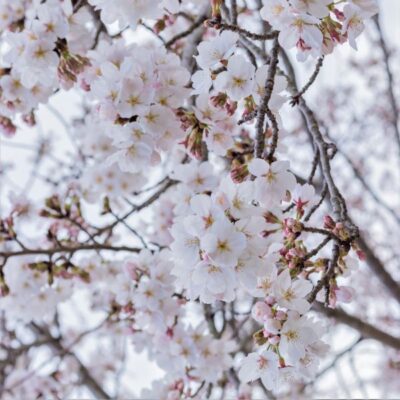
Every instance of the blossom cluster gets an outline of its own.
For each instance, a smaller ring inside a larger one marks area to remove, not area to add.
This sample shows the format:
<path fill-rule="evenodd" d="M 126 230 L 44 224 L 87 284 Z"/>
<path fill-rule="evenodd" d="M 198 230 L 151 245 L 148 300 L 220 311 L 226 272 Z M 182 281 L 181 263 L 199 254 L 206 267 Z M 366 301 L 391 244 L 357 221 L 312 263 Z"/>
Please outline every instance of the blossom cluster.
<path fill-rule="evenodd" d="M 212 188 L 214 182 L 203 173 L 194 182 L 201 182 L 202 186 L 191 185 L 191 165 L 185 165 L 176 170 L 173 176 L 184 183 L 186 191 L 190 192 L 184 215 L 178 215 L 170 231 L 174 239 L 171 246 L 175 262 L 173 272 L 176 276 L 179 287 L 184 289 L 189 299 L 198 299 L 205 304 L 217 301 L 231 302 L 235 299 L 239 288 L 246 291 L 251 296 L 264 299 L 254 304 L 253 313 L 256 321 L 264 325 L 260 341 L 275 349 L 269 364 L 261 365 L 270 380 L 266 387 L 276 390 L 278 383 L 276 376 L 279 370 L 283 375 L 294 368 L 305 371 L 304 364 L 318 366 L 318 349 L 324 348 L 314 322 L 303 315 L 311 308 L 306 299 L 313 286 L 311 282 L 296 274 L 296 263 L 289 264 L 290 269 L 280 267 L 283 263 L 280 257 L 284 250 L 279 248 L 279 233 L 282 229 L 263 203 L 256 208 L 257 199 L 263 199 L 269 206 L 279 204 L 289 190 L 293 190 L 293 198 L 302 210 L 313 205 L 315 197 L 312 187 L 296 187 L 293 175 L 287 171 L 288 165 L 284 163 L 280 168 L 274 162 L 269 169 L 263 160 L 254 159 L 248 169 L 259 176 L 253 181 L 246 181 L 236 185 L 228 175 L 216 188 Z M 244 372 L 239 375 L 246 381 L 255 379 L 255 375 L 248 375 Z M 205 171 L 209 167 L 209 163 L 202 163 L 198 170 Z M 285 220 L 286 230 L 290 232 L 290 220 Z M 253 371 L 257 370 L 257 363 L 248 365 Z M 203 193 L 213 189 L 211 197 Z M 296 257 L 296 251 L 292 248 L 291 255 Z M 277 232 L 269 234 L 273 227 Z M 249 359 L 255 361 L 252 354 Z"/>
<path fill-rule="evenodd" d="M 135 28 L 140 20 L 145 19 L 149 19 L 156 20 L 161 18 L 165 15 L 177 13 L 197 6 L 197 4 L 206 3 L 206 1 L 202 0 L 191 1 L 185 0 L 156 0 L 152 2 L 144 0 L 91 0 L 88 2 L 101 12 L 101 18 L 104 23 L 109 25 L 114 23 L 118 24 L 119 29 L 125 29 L 128 25 Z"/>
<path fill-rule="evenodd" d="M 357 49 L 356 39 L 362 32 L 364 28 L 364 21 L 378 12 L 378 8 L 375 0 L 351 0 L 347 1 L 313 0 L 263 0 L 264 7 L 260 11 L 262 18 L 270 23 L 273 29 L 279 31 L 279 41 L 282 47 L 286 49 L 296 48 L 298 60 L 304 60 L 310 55 L 316 57 L 331 53 L 336 45 L 341 44 L 347 41 L 353 48 Z"/>
<path fill-rule="evenodd" d="M 185 135 L 175 111 L 184 104 L 190 92 L 185 87 L 189 79 L 189 73 L 181 64 L 179 58 L 159 47 L 152 49 L 137 45 L 126 46 L 122 40 L 111 44 L 102 41 L 96 50 L 88 53 L 91 65 L 79 77 L 94 103 L 95 113 L 79 124 L 79 129 L 82 133 L 84 154 L 95 159 L 96 163 L 86 170 L 81 180 L 82 186 L 88 197 L 94 194 L 106 194 L 112 196 L 139 190 L 146 182 L 144 172 L 147 167 L 154 167 L 161 163 L 164 154 L 173 148 Z M 94 188 L 91 184 L 94 180 L 97 184 Z"/>
<path fill-rule="evenodd" d="M 83 69 L 86 64 L 85 58 L 79 54 L 89 49 L 87 25 L 91 18 L 89 13 L 84 7 L 74 14 L 71 1 L 60 2 L 55 0 L 43 3 L 23 1 L 16 2 L 11 5 L 7 2 L 2 2 L 2 7 L 6 9 L 2 21 L 8 29 L 3 32 L 2 47 L 4 52 L 2 59 L 0 85 L 1 90 L 0 107 L 0 113 L 4 120 L 2 124 L 3 130 L 9 134 L 15 133 L 15 127 L 11 120 L 16 114 L 28 115 L 41 103 L 45 103 L 52 94 L 62 85 L 71 86 L 76 80 L 76 75 Z"/>
<path fill-rule="evenodd" d="M 330 175 L 330 146 L 313 143 L 317 157 L 325 150 L 325 162 L 314 160 L 310 178 L 304 180 L 295 175 L 284 143 L 286 132 L 282 117 L 286 103 L 296 104 L 290 77 L 279 65 L 278 43 L 285 49 L 296 47 L 298 59 L 328 55 L 336 45 L 348 41 L 354 49 L 365 20 L 377 12 L 374 0 L 263 0 L 261 9 L 242 13 L 238 18 L 261 18 L 271 26 L 265 36 L 274 41 L 273 48 L 247 45 L 253 33 L 234 25 L 234 17 L 225 16 L 232 24 L 222 24 L 221 1 L 158 0 L 18 1 L 10 5 L 0 0 L 3 64 L 0 74 L 0 127 L 9 135 L 16 133 L 15 119 L 22 115 L 26 123 L 35 124 L 35 111 L 54 94 L 74 88 L 84 100 L 83 114 L 72 123 L 72 138 L 78 145 L 72 173 L 40 207 L 45 236 L 25 246 L 18 229 L 25 205 L 17 199 L 6 217 L 0 219 L 0 249 L 6 256 L 0 271 L 0 306 L 8 319 L 28 323 L 53 319 L 60 305 L 67 303 L 74 294 L 87 294 L 92 310 L 106 314 L 110 336 L 119 329 L 138 353 L 146 349 L 150 359 L 166 372 L 163 379 L 141 394 L 145 397 L 191 398 L 197 389 L 215 386 L 229 377 L 242 382 L 241 391 L 251 398 L 252 393 L 245 384 L 260 379 L 266 389 L 278 392 L 288 381 L 313 379 L 328 348 L 322 339 L 324 327 L 310 309 L 316 299 L 334 308 L 337 302 L 349 302 L 354 292 L 339 279 L 348 276 L 357 263 L 350 254 L 358 251 L 345 212 L 344 199 L 337 195 L 334 214 L 311 218 L 320 207 L 328 190 L 331 197 L 336 195 Z M 256 348 L 238 332 L 237 304 L 252 323 L 250 338 L 254 338 Z M 152 32 L 158 42 L 132 43 L 125 31 L 135 32 L 143 26 Z M 192 28 L 171 39 L 162 32 L 178 20 L 178 13 Z M 319 163 L 325 193 L 318 197 L 312 183 Z M 195 32 L 199 33 L 188 61 L 184 39 Z M 197 10 L 208 4 L 208 24 L 195 18 Z M 101 228 L 88 217 L 91 213 L 108 224 Z M 209 309 L 223 313 L 222 328 L 217 327 L 218 315 Z M 36 381 L 51 385 L 50 392 L 64 391 L 37 377 Z M 107 32 L 117 26 L 115 38 Z M 111 251 L 125 254 L 111 257 Z"/>

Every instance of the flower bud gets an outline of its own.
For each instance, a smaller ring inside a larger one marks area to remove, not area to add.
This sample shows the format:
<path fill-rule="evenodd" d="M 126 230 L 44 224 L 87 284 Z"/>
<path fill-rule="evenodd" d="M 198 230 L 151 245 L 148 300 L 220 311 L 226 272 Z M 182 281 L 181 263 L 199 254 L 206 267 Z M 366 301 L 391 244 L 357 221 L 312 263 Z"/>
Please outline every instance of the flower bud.
<path fill-rule="evenodd" d="M 224 93 L 219 93 L 216 95 L 211 97 L 211 102 L 214 107 L 218 108 L 222 108 L 226 107 L 228 100 L 228 96 Z"/>
<path fill-rule="evenodd" d="M 280 310 L 278 310 L 275 315 L 275 318 L 280 321 L 283 321 L 287 319 L 287 315 L 284 311 Z"/>
<path fill-rule="evenodd" d="M 159 19 L 154 26 L 153 29 L 155 32 L 155 33 L 159 34 L 161 32 L 165 29 L 167 25 L 166 24 L 166 20 L 164 19 Z"/>
<path fill-rule="evenodd" d="M 91 65 L 91 64 L 88 58 L 77 54 L 70 53 L 65 43 L 58 43 L 58 47 L 60 55 L 60 61 L 58 67 L 58 75 L 60 80 L 64 85 L 65 87 L 70 88 L 73 84 L 77 82 L 77 77 L 83 72 L 85 68 Z"/>
<path fill-rule="evenodd" d="M 267 304 L 271 306 L 275 304 L 276 303 L 276 299 L 272 296 L 270 295 L 268 296 L 267 296 L 265 300 Z"/>
<path fill-rule="evenodd" d="M 361 250 L 357 250 L 356 253 L 360 261 L 366 261 L 366 254 Z"/>
<path fill-rule="evenodd" d="M 324 218 L 324 226 L 326 229 L 333 230 L 335 227 L 335 221 L 328 215 L 327 214 Z"/>
<path fill-rule="evenodd" d="M 196 159 L 201 160 L 203 159 L 205 150 L 206 150 L 204 146 L 203 145 L 203 130 L 198 126 L 194 126 L 190 133 L 187 136 L 184 142 L 183 143 L 188 150 Z"/>
<path fill-rule="evenodd" d="M 244 181 L 247 177 L 249 174 L 248 168 L 246 164 L 242 164 L 235 160 L 232 163 L 231 172 L 230 172 L 232 180 L 236 183 L 240 183 Z"/>
<path fill-rule="evenodd" d="M 34 127 L 36 125 L 36 121 L 34 112 L 32 111 L 28 113 L 23 115 L 22 118 L 25 123 L 30 127 Z"/>
<path fill-rule="evenodd" d="M 16 129 L 16 127 L 10 118 L 4 116 L 0 116 L 0 130 L 6 137 L 10 137 L 15 135 L 17 127 Z"/>
<path fill-rule="evenodd" d="M 271 345 L 277 345 L 280 341 L 280 337 L 277 335 L 276 335 L 269 337 L 269 339 L 268 340 Z"/>

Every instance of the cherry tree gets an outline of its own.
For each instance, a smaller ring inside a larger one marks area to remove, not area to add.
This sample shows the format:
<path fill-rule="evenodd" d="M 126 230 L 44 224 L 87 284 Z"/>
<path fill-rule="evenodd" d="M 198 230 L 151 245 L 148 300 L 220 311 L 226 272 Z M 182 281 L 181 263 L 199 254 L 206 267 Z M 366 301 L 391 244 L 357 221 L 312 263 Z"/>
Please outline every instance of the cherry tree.
<path fill-rule="evenodd" d="M 0 0 L 0 128 L 1 132 L 0 283 L 0 391 L 2 398 L 71 398 L 216 399 L 396 397 L 400 392 L 400 287 L 398 242 L 400 231 L 399 181 L 400 137 L 396 63 L 398 55 L 387 41 L 376 0 Z M 347 77 L 330 86 L 318 79 L 331 61 L 338 60 Z"/>

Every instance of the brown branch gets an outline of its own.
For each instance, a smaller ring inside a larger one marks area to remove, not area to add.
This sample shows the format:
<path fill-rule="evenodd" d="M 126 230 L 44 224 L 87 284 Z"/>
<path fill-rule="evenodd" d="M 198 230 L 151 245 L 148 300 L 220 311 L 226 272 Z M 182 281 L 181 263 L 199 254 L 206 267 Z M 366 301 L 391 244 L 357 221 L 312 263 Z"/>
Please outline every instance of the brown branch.
<path fill-rule="evenodd" d="M 318 203 L 313 206 L 305 217 L 304 221 L 309 221 L 312 216 L 318 209 L 322 204 L 327 194 L 327 185 L 325 184 L 322 190 L 320 195 L 320 199 Z"/>
<path fill-rule="evenodd" d="M 179 40 L 184 38 L 190 35 L 199 27 L 200 27 L 207 18 L 208 14 L 203 14 L 186 30 L 176 35 L 171 39 L 169 41 L 165 42 L 165 46 L 167 49 L 169 48 Z"/>
<path fill-rule="evenodd" d="M 303 260 L 307 260 L 313 257 L 319 253 L 321 249 L 325 247 L 332 239 L 331 237 L 326 237 L 317 247 L 306 254 L 303 258 Z"/>
<path fill-rule="evenodd" d="M 325 315 L 330 318 L 333 318 L 339 322 L 347 325 L 360 332 L 360 333 L 364 338 L 368 338 L 376 340 L 387 346 L 391 347 L 395 349 L 400 350 L 400 338 L 391 335 L 385 332 L 380 330 L 372 325 L 368 323 L 363 321 L 356 317 L 347 313 L 341 309 L 337 308 L 337 309 L 326 308 L 320 304 L 316 303 L 313 307 L 314 310 Z"/>
<path fill-rule="evenodd" d="M 378 278 L 384 285 L 397 301 L 400 303 L 400 283 L 394 280 L 390 273 L 386 270 L 382 261 L 378 258 L 362 236 L 358 238 L 357 244 L 366 256 L 366 261 L 370 269 L 375 273 Z"/>
<path fill-rule="evenodd" d="M 343 150 L 338 149 L 339 153 L 343 156 L 351 168 L 354 174 L 364 188 L 374 200 L 378 205 L 382 206 L 387 212 L 391 214 L 394 219 L 400 224 L 400 217 L 386 202 L 379 198 L 379 197 L 374 191 L 357 168 L 354 163 L 348 155 L 342 151 Z"/>
<path fill-rule="evenodd" d="M 379 14 L 373 18 L 379 35 L 379 42 L 383 53 L 386 73 L 387 77 L 388 84 L 387 88 L 389 96 L 389 100 L 392 111 L 392 123 L 395 133 L 395 139 L 400 153 L 400 131 L 398 123 L 399 108 L 394 92 L 395 83 L 393 77 L 390 65 L 390 54 L 385 41 L 381 27 L 379 18 Z"/>
<path fill-rule="evenodd" d="M 233 24 L 221 23 L 217 23 L 216 21 L 215 26 L 216 28 L 222 30 L 227 30 L 238 33 L 250 39 L 255 40 L 269 40 L 277 38 L 278 34 L 277 30 L 272 32 L 262 34 L 258 34 L 239 27 L 239 26 Z M 212 21 L 209 22 L 213 25 L 215 23 Z"/>
<path fill-rule="evenodd" d="M 292 100 L 291 104 L 293 105 L 298 104 L 300 97 L 302 97 L 315 81 L 320 71 L 323 64 L 324 56 L 321 56 L 318 60 L 316 64 L 315 69 L 313 73 L 303 88 L 296 94 L 292 96 Z"/>
<path fill-rule="evenodd" d="M 322 277 L 317 283 L 309 295 L 307 299 L 308 303 L 313 303 L 315 300 L 318 294 L 325 286 L 329 285 L 330 279 L 334 276 L 335 272 L 335 268 L 336 268 L 340 253 L 340 249 L 337 243 L 333 247 L 333 253 L 332 258 L 329 263 L 329 267 L 328 268 Z"/>
<path fill-rule="evenodd" d="M 186 67 L 191 73 L 194 73 L 196 67 L 196 63 L 194 57 L 195 52 L 199 43 L 201 42 L 205 29 L 205 25 L 200 25 L 193 33 L 185 44 L 182 55 L 182 65 Z M 205 5 L 198 15 L 205 18 L 204 21 L 208 18 L 211 12 L 211 8 L 210 4 Z"/>
<path fill-rule="evenodd" d="M 265 116 L 267 115 L 270 120 L 273 127 L 273 142 L 269 157 L 274 154 L 278 138 L 278 125 L 275 116 L 269 108 L 269 104 L 274 86 L 278 63 L 279 45 L 277 39 L 275 39 L 273 45 L 270 64 L 267 77 L 265 84 L 265 92 L 258 109 L 258 118 L 256 126 L 256 134 L 255 157 L 262 158 L 265 146 Z"/>
<path fill-rule="evenodd" d="M 247 122 L 248 122 L 252 121 L 256 116 L 257 118 L 258 111 L 256 110 L 253 111 L 244 116 L 243 117 L 243 118 L 238 121 L 238 125 L 241 125 Z"/>
<path fill-rule="evenodd" d="M 234 25 L 237 25 L 238 19 L 238 11 L 237 0 L 231 0 L 231 20 Z"/>
<path fill-rule="evenodd" d="M 73 254 L 80 251 L 100 250 L 104 250 L 116 252 L 121 251 L 128 252 L 132 252 L 136 253 L 142 250 L 139 248 L 135 248 L 127 246 L 113 246 L 105 244 L 99 244 L 80 244 L 75 247 L 62 246 L 54 248 L 46 249 L 24 249 L 17 251 L 0 252 L 0 256 L 6 260 L 13 257 L 32 255 L 49 255 L 49 256 L 60 253 L 68 253 Z"/>
<path fill-rule="evenodd" d="M 76 355 L 76 354 L 68 349 L 64 348 L 61 342 L 61 338 L 54 338 L 49 331 L 33 323 L 32 322 L 31 327 L 36 333 L 45 337 L 50 340 L 49 345 L 55 352 L 61 355 L 68 355 L 72 356 L 79 367 L 79 371 L 82 382 L 82 384 L 88 387 L 88 388 L 97 399 L 111 399 L 111 397 L 101 386 L 94 378 L 89 371 Z"/>
<path fill-rule="evenodd" d="M 313 383 L 331 369 L 336 366 L 337 362 L 344 356 L 349 353 L 353 351 L 364 339 L 361 335 L 357 340 L 348 347 L 343 350 L 335 355 L 334 359 L 324 368 L 320 371 L 318 373 L 315 377 L 312 382 L 307 383 L 304 387 L 305 387 Z"/>
<path fill-rule="evenodd" d="M 164 46 L 166 45 L 166 43 L 165 39 L 150 26 L 145 23 L 146 22 L 141 21 L 140 24 L 142 26 L 148 31 L 154 35 L 157 39 L 161 41 Z"/>
<path fill-rule="evenodd" d="M 112 231 L 117 225 L 128 218 L 135 213 L 140 211 L 149 206 L 157 200 L 159 199 L 159 197 L 171 187 L 178 182 L 168 179 L 163 186 L 159 189 L 150 197 L 141 204 L 136 206 L 133 206 L 131 210 L 126 213 L 121 217 L 117 218 L 114 222 L 109 225 L 98 230 L 95 236 L 96 236 L 108 231 Z"/>
<path fill-rule="evenodd" d="M 323 176 L 327 186 L 334 214 L 338 221 L 343 221 L 347 219 L 347 215 L 342 196 L 339 191 L 335 183 L 331 172 L 330 157 L 329 157 L 327 144 L 324 139 L 321 132 L 316 118 L 312 110 L 307 105 L 303 98 L 299 98 L 299 106 L 301 111 L 304 116 L 313 139 L 314 144 L 318 149 L 320 156 L 320 165 Z"/>

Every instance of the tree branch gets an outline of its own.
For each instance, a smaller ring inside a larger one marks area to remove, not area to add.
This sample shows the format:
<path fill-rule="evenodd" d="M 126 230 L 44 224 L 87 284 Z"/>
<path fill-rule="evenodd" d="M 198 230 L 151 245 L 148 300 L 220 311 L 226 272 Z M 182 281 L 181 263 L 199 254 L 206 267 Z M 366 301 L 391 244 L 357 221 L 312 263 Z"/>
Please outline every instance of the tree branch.
<path fill-rule="evenodd" d="M 314 310 L 325 315 L 330 318 L 333 318 L 339 322 L 347 325 L 360 332 L 361 335 L 365 338 L 370 338 L 378 341 L 387 346 L 391 347 L 395 349 L 400 350 L 400 338 L 391 335 L 385 332 L 378 329 L 372 325 L 368 323 L 363 321 L 356 317 L 347 313 L 343 310 L 339 308 L 335 309 L 327 308 L 316 302 L 313 307 Z"/>

